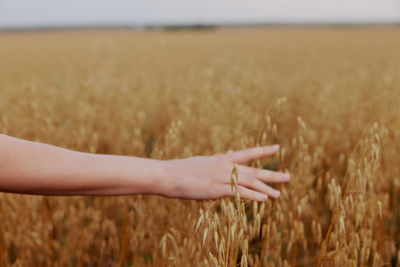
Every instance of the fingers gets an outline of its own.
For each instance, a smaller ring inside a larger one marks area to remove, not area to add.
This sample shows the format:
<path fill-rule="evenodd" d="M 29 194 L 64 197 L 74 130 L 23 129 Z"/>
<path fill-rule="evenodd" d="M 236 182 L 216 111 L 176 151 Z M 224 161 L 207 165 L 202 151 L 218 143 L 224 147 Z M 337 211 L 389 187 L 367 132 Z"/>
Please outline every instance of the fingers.
<path fill-rule="evenodd" d="M 239 174 L 246 176 L 254 177 L 264 182 L 279 183 L 284 182 L 288 182 L 290 179 L 290 174 L 288 173 L 277 172 L 268 170 L 254 168 L 246 166 L 238 166 Z"/>
<path fill-rule="evenodd" d="M 239 181 L 239 185 L 244 186 L 248 188 L 259 192 L 267 195 L 273 198 L 278 198 L 280 194 L 280 192 L 267 185 L 259 180 L 255 178 L 249 178 L 245 179 L 242 179 L 242 181 Z"/>
<path fill-rule="evenodd" d="M 240 198 L 247 200 L 249 200 L 264 201 L 268 199 L 268 195 L 252 190 L 243 186 L 238 185 L 238 192 L 240 196 Z M 235 189 L 231 190 L 231 189 L 230 185 L 224 185 L 226 186 L 222 186 L 221 191 L 222 195 L 225 196 L 234 197 L 235 195 Z"/>
<path fill-rule="evenodd" d="M 253 168 L 247 166 L 239 165 L 238 170 L 239 177 L 238 182 L 238 191 L 241 198 L 250 200 L 265 201 L 268 197 L 279 198 L 280 192 L 265 184 L 264 182 L 280 183 L 289 181 L 290 177 L 289 173 L 276 172 L 268 170 Z M 253 160 L 272 155 L 278 152 L 279 148 L 278 144 L 273 146 L 257 147 L 234 152 L 230 150 L 227 154 L 227 157 L 232 161 L 240 164 Z M 234 196 L 236 191 L 232 191 L 230 185 L 225 185 L 222 190 L 226 196 Z"/>
<path fill-rule="evenodd" d="M 256 191 L 260 193 L 266 194 L 273 198 L 279 198 L 280 192 L 264 183 L 265 182 L 272 182 L 276 183 L 283 182 L 288 182 L 291 176 L 287 173 L 276 172 L 254 168 L 249 167 L 241 165 L 238 168 L 239 179 L 238 180 L 238 185 L 245 187 L 251 190 Z"/>
<path fill-rule="evenodd" d="M 279 145 L 272 145 L 274 146 L 270 146 L 256 147 L 247 149 L 234 152 L 229 151 L 227 154 L 230 159 L 234 162 L 239 163 L 245 163 L 251 160 L 253 160 L 272 155 L 278 152 L 279 148 Z"/>

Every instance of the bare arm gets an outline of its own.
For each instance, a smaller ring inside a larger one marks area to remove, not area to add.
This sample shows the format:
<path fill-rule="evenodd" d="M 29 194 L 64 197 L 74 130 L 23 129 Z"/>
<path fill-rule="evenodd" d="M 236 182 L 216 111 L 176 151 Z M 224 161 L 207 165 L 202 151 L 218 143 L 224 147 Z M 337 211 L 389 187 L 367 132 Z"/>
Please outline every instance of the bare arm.
<path fill-rule="evenodd" d="M 18 139 L 0 134 L 0 190 L 10 192 L 36 194 L 67 195 L 117 195 L 141 193 L 150 193 L 153 185 L 160 180 L 163 172 L 162 165 L 158 160 L 146 159 L 124 156 L 104 155 L 78 152 L 50 145 Z"/>
<path fill-rule="evenodd" d="M 165 161 L 127 156 L 105 155 L 79 152 L 40 143 L 28 141 L 0 134 L 0 191 L 18 193 L 52 195 L 119 195 L 142 194 L 155 194 L 170 197 L 197 199 L 212 199 L 234 195 L 230 188 L 230 174 L 234 162 L 242 163 L 254 159 L 273 154 L 278 151 L 278 147 L 262 147 L 212 156 L 200 156 L 183 159 Z M 278 198 L 278 192 L 262 182 L 285 182 L 289 180 L 288 174 L 256 169 L 239 165 L 239 192 L 244 199 L 264 200 L 267 195 Z"/>

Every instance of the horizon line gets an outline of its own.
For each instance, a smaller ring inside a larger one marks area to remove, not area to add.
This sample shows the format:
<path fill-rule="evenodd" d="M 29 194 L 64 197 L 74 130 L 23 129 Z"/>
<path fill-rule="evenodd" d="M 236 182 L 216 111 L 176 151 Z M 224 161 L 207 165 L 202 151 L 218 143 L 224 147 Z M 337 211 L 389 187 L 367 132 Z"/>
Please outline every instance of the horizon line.
<path fill-rule="evenodd" d="M 210 29 L 236 27 L 273 27 L 275 26 L 282 27 L 356 27 L 387 26 L 400 26 L 400 19 L 399 21 L 387 22 L 347 22 L 343 21 L 327 22 L 255 22 L 242 23 L 240 22 L 224 23 L 155 23 L 143 24 L 121 23 L 91 23 L 73 24 L 45 25 L 21 26 L 0 26 L 0 32 L 25 31 L 45 31 L 70 30 L 111 29 L 149 30 L 188 29 Z"/>

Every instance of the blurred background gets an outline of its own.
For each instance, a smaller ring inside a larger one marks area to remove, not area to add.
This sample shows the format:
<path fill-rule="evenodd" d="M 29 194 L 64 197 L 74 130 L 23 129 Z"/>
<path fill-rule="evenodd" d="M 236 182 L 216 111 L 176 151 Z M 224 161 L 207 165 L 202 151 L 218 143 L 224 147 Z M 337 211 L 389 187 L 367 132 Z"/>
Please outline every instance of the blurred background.
<path fill-rule="evenodd" d="M 99 27 L 106 26 L 143 27 L 165 25 L 220 25 L 243 24 L 346 24 L 359 23 L 363 24 L 378 23 L 400 23 L 400 0 L 327 0 L 323 1 L 317 0 L 304 0 L 300 1 L 282 0 L 270 0 L 266 1 L 256 0 L 244 1 L 234 0 L 218 0 L 190 1 L 176 0 L 164 1 L 160 0 L 140 1 L 118 0 L 113 1 L 101 0 L 72 0 L 68 1 L 60 0 L 40 0 L 36 1 L 22 0 L 0 0 L 0 29 L 30 28 L 77 27 Z"/>

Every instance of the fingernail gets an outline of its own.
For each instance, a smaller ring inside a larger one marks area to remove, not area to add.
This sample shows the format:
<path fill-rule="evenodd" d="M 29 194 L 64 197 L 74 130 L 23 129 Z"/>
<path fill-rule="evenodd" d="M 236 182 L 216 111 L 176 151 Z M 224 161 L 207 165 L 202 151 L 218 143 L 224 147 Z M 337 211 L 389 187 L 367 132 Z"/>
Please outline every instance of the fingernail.
<path fill-rule="evenodd" d="M 278 144 L 274 145 L 273 144 L 273 149 L 279 149 L 280 147 L 280 145 Z"/>
<path fill-rule="evenodd" d="M 264 201 L 268 199 L 268 195 L 263 195 L 262 197 L 262 201 Z"/>
<path fill-rule="evenodd" d="M 286 179 L 290 179 L 290 174 L 288 173 L 286 173 L 284 174 Z"/>
<path fill-rule="evenodd" d="M 280 191 L 276 191 L 278 190 L 274 191 L 275 196 L 278 197 L 280 196 Z"/>

